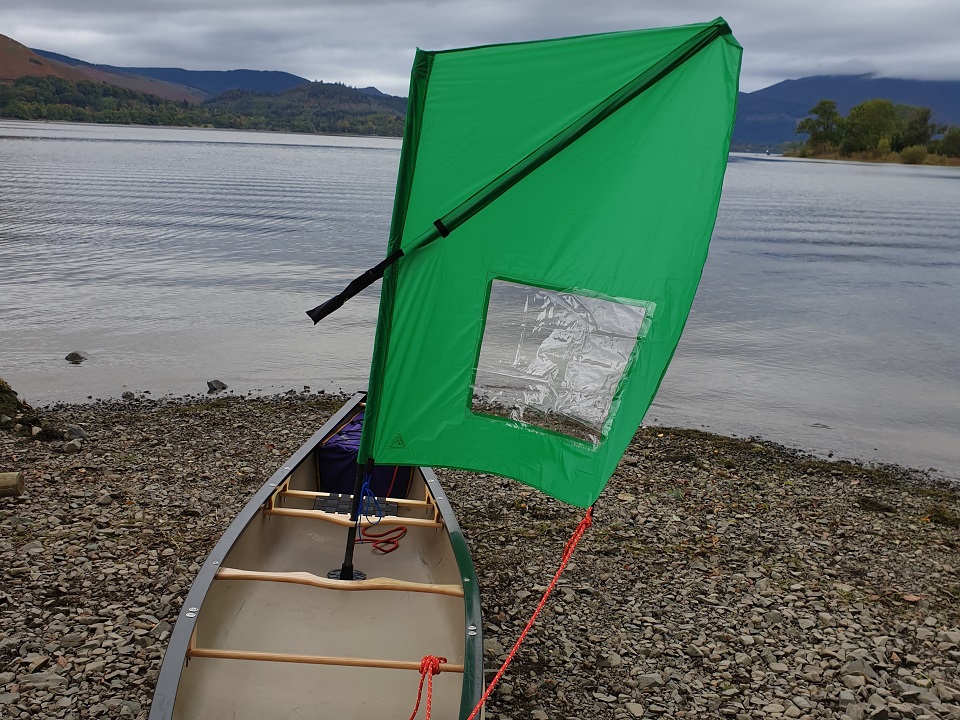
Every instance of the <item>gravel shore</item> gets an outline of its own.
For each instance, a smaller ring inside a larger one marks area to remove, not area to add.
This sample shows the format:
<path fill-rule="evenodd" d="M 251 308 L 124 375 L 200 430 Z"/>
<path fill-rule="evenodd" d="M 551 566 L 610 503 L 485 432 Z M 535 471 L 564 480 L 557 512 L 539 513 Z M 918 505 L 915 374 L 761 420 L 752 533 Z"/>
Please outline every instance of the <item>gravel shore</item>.
<path fill-rule="evenodd" d="M 595 509 L 595 519 L 539 621 L 488 705 L 487 718 L 545 720 L 652 717 L 763 718 L 960 718 L 960 494 L 907 469 L 822 461 L 771 443 L 674 429 L 646 428 L 639 432 Z M 110 401 L 29 411 L 0 427 L 0 472 L 23 471 L 27 494 L 0 498 L 0 718 L 145 718 L 165 643 L 194 574 L 215 540 L 254 490 L 342 403 L 343 398 L 291 392 L 277 397 Z M 582 513 L 502 478 L 455 471 L 439 471 L 473 551 L 482 588 L 486 665 L 496 669 L 539 600 Z"/>

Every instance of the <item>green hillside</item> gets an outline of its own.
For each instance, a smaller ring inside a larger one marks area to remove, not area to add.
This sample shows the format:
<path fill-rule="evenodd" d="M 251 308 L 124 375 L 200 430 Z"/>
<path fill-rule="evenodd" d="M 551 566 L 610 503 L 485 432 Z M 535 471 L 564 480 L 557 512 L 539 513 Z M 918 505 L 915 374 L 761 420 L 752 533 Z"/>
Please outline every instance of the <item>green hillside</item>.
<path fill-rule="evenodd" d="M 402 136 L 405 113 L 393 103 L 344 85 L 317 82 L 299 86 L 274 94 L 255 93 L 242 90 L 229 91 L 205 102 L 202 107 L 216 114 L 244 118 L 244 127 L 252 129 L 318 133 Z"/>
<path fill-rule="evenodd" d="M 340 84 L 311 83 L 276 94 L 262 94 L 239 90 L 230 91 L 199 105 L 165 100 L 156 96 L 99 82 L 85 81 L 74 82 L 63 78 L 27 76 L 0 85 L 0 117 L 22 119 L 172 126 L 193 126 L 317 133 L 401 136 L 405 114 L 396 107 L 374 96 Z"/>

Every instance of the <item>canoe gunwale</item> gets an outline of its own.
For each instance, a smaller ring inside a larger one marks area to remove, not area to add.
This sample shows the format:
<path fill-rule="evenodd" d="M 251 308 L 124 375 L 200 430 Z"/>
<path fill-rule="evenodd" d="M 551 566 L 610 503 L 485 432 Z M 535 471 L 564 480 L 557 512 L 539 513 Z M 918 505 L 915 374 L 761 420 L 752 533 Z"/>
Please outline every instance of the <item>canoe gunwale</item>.
<path fill-rule="evenodd" d="M 223 561 L 254 517 L 263 510 L 287 479 L 303 462 L 312 458 L 317 448 L 363 407 L 366 393 L 356 393 L 262 485 L 228 526 L 204 562 L 187 594 L 166 647 L 151 706 L 149 720 L 172 720 L 180 679 L 194 641 L 199 610 L 219 571 Z M 472 559 L 452 509 L 433 471 L 428 468 L 420 468 L 433 497 L 441 527 L 445 527 L 455 554 L 463 585 L 465 618 L 464 675 L 459 716 L 465 719 L 479 700 L 483 691 L 482 628 L 479 589 Z"/>

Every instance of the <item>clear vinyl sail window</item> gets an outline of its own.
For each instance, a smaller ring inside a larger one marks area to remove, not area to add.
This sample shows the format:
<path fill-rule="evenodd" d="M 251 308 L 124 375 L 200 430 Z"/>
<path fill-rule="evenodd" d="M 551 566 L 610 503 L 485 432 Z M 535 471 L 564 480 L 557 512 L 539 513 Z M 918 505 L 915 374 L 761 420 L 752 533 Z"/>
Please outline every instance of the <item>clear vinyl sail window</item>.
<path fill-rule="evenodd" d="M 558 432 L 597 444 L 602 437 L 623 375 L 628 370 L 639 341 L 648 331 L 655 305 L 648 302 L 626 302 L 552 290 L 495 279 L 492 283 L 473 393 L 472 412 L 507 418 Z"/>

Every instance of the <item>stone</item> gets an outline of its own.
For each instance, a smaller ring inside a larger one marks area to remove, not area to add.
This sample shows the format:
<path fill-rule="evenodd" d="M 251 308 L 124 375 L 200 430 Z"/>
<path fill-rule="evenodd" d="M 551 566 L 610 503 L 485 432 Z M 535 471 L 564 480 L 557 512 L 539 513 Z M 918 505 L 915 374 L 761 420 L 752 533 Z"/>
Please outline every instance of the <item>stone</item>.
<path fill-rule="evenodd" d="M 638 718 L 643 716 L 645 712 L 645 707 L 637 703 L 631 702 L 625 703 L 625 708 L 630 715 L 635 718 Z"/>
<path fill-rule="evenodd" d="M 863 707 L 857 704 L 848 705 L 845 711 L 845 716 L 851 720 L 864 720 L 865 714 Z"/>
<path fill-rule="evenodd" d="M 17 682 L 21 689 L 40 689 L 51 690 L 59 687 L 67 683 L 67 678 L 53 672 L 36 673 L 26 674 L 17 678 Z"/>
<path fill-rule="evenodd" d="M 84 643 L 86 636 L 80 633 L 70 633 L 60 638 L 60 645 L 65 648 L 72 648 L 80 646 Z"/>
<path fill-rule="evenodd" d="M 121 398 L 125 400 L 131 400 L 135 399 L 135 395 L 132 391 L 126 390 L 128 391 L 124 391 L 121 395 Z"/>
<path fill-rule="evenodd" d="M 64 431 L 64 437 L 66 440 L 81 439 L 87 438 L 88 436 L 87 432 L 82 428 L 76 425 L 69 425 Z"/>
<path fill-rule="evenodd" d="M 856 698 L 853 693 L 852 693 L 847 690 L 842 690 L 844 691 L 840 691 L 838 698 L 838 703 L 840 706 L 842 708 L 852 704 L 856 703 Z"/>
<path fill-rule="evenodd" d="M 664 678 L 658 673 L 642 674 L 636 678 L 637 685 L 638 689 L 642 689 L 664 685 Z"/>
<path fill-rule="evenodd" d="M 623 665 L 621 656 L 614 652 L 603 657 L 599 664 L 601 667 L 612 668 L 616 668 Z"/>
<path fill-rule="evenodd" d="M 82 444 L 80 439 L 73 439 L 63 444 L 63 450 L 65 453 L 72 454 L 80 452 L 82 449 Z"/>
<path fill-rule="evenodd" d="M 218 379 L 207 381 L 208 393 L 213 394 L 227 389 L 229 387 L 227 385 Z"/>
<path fill-rule="evenodd" d="M 72 364 L 79 364 L 90 358 L 81 352 L 77 351 L 72 351 L 66 355 L 64 359 L 68 362 Z"/>
<path fill-rule="evenodd" d="M 960 701 L 960 686 L 955 685 L 947 682 L 935 682 L 934 687 L 939 698 L 944 702 L 955 702 Z"/>
<path fill-rule="evenodd" d="M 485 654 L 491 657 L 497 657 L 501 655 L 505 652 L 505 648 L 498 640 L 491 638 L 487 639 L 484 639 L 483 644 Z"/>
<path fill-rule="evenodd" d="M 857 659 L 845 664 L 841 670 L 841 674 L 845 675 L 854 674 L 860 674 L 872 679 L 876 677 L 876 673 L 873 669 L 870 664 L 863 659 Z"/>

